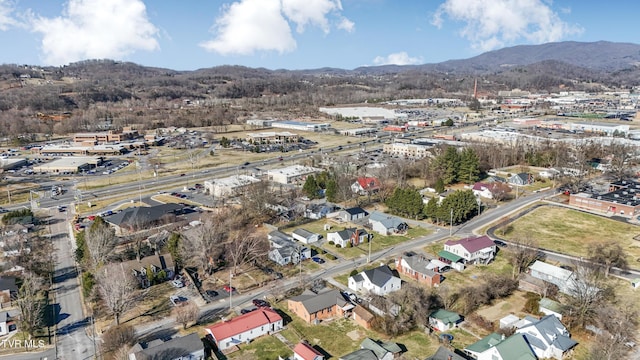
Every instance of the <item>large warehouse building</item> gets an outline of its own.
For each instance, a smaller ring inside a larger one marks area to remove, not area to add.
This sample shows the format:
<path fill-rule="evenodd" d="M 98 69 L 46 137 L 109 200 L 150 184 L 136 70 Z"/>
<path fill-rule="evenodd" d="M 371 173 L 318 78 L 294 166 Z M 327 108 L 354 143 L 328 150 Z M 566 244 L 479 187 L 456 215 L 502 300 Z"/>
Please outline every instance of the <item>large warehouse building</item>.
<path fill-rule="evenodd" d="M 82 171 L 86 171 L 99 165 L 103 162 L 103 157 L 63 157 L 41 165 L 35 166 L 33 169 L 35 173 L 55 173 L 59 174 L 72 173 L 77 173 Z"/>

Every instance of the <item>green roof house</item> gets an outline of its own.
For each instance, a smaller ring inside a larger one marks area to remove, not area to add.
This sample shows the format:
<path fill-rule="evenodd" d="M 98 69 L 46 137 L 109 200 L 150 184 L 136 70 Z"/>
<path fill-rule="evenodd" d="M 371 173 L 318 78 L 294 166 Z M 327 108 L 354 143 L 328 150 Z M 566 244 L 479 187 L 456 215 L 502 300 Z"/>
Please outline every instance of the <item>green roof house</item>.
<path fill-rule="evenodd" d="M 442 309 L 440 309 L 435 311 L 429 315 L 429 325 L 434 329 L 438 331 L 446 331 L 456 326 L 460 322 L 462 321 L 462 317 L 458 314 L 454 312 L 449 311 Z"/>

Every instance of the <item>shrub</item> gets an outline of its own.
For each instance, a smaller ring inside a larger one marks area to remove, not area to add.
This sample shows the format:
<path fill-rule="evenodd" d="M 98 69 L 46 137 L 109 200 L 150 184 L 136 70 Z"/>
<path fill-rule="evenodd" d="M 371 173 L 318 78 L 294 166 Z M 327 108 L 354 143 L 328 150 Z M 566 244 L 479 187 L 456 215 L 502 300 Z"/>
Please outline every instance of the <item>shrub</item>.
<path fill-rule="evenodd" d="M 335 260 L 338 258 L 332 254 L 327 253 L 325 256 L 327 259 L 334 260 Z"/>
<path fill-rule="evenodd" d="M 355 269 L 351 271 L 349 275 L 350 276 L 354 276 L 358 274 L 358 271 Z"/>
<path fill-rule="evenodd" d="M 335 247 L 337 248 L 341 248 L 343 247 L 339 244 L 335 244 Z"/>
<path fill-rule="evenodd" d="M 348 248 L 352 248 L 353 246 L 354 245 L 350 242 L 348 242 L 346 247 Z"/>
<path fill-rule="evenodd" d="M 104 333 L 102 336 L 103 345 L 105 352 L 115 351 L 124 345 L 132 345 L 135 340 L 135 332 L 134 328 L 130 325 L 125 324 L 110 328 L 106 331 Z"/>
<path fill-rule="evenodd" d="M 329 246 L 330 245 L 334 245 L 335 244 L 334 241 L 328 241 Z"/>

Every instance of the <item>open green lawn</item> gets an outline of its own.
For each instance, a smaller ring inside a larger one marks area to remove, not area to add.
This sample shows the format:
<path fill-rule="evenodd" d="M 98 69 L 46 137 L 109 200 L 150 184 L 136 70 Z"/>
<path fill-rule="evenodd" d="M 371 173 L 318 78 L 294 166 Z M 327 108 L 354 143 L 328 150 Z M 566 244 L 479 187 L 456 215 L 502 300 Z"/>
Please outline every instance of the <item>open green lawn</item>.
<path fill-rule="evenodd" d="M 263 336 L 253 341 L 247 345 L 240 345 L 240 350 L 226 356 L 230 359 L 255 360 L 259 360 L 278 359 L 279 356 L 286 358 L 293 355 L 293 351 L 274 336 Z"/>
<path fill-rule="evenodd" d="M 631 266 L 637 264 L 636 259 L 640 258 L 640 241 L 632 239 L 635 236 L 640 235 L 640 227 L 610 219 L 605 217 L 565 208 L 550 206 L 542 206 L 516 220 L 512 223 L 504 237 L 508 240 L 525 239 L 529 238 L 535 241 L 539 247 L 576 256 L 588 256 L 591 245 L 603 242 L 617 241 L 627 253 L 628 261 Z"/>

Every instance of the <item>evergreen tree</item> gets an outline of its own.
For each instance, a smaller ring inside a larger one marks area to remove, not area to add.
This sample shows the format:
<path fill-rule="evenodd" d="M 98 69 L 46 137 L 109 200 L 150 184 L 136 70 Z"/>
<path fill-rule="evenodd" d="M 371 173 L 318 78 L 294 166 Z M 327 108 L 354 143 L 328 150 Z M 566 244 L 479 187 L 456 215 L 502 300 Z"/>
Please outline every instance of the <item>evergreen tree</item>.
<path fill-rule="evenodd" d="M 468 184 L 472 184 L 479 180 L 480 169 L 479 168 L 479 159 L 475 151 L 471 148 L 466 148 L 461 152 L 457 179 Z"/>
<path fill-rule="evenodd" d="M 336 202 L 337 200 L 337 184 L 335 180 L 336 179 L 331 178 L 327 180 L 326 186 L 326 190 L 325 195 L 328 201 L 332 202 Z"/>
<path fill-rule="evenodd" d="M 438 219 L 438 206 L 439 208 L 438 198 L 434 196 L 427 203 L 424 207 L 424 214 L 426 217 L 436 221 L 437 223 Z"/>
<path fill-rule="evenodd" d="M 313 175 L 309 175 L 306 179 L 306 180 L 303 186 L 302 190 L 305 195 L 311 199 L 314 199 L 319 197 L 319 192 L 320 188 L 317 184 L 315 177 Z"/>
<path fill-rule="evenodd" d="M 169 238 L 167 244 L 167 249 L 172 256 L 177 267 L 182 269 L 182 254 L 180 250 L 180 242 L 181 238 L 179 233 L 172 233 Z"/>
<path fill-rule="evenodd" d="M 441 179 L 443 178 L 438 178 L 434 186 L 436 192 L 439 194 L 445 191 L 445 185 L 443 180 Z"/>

